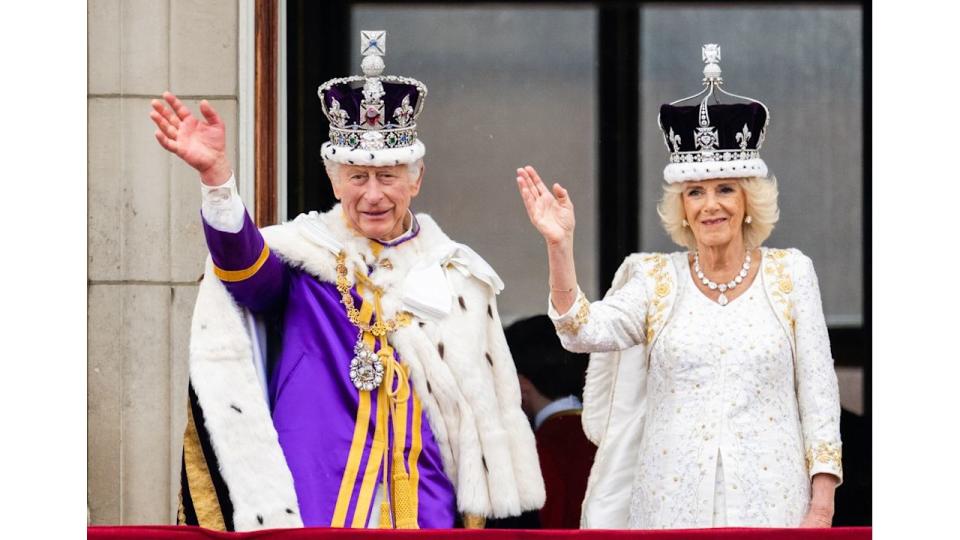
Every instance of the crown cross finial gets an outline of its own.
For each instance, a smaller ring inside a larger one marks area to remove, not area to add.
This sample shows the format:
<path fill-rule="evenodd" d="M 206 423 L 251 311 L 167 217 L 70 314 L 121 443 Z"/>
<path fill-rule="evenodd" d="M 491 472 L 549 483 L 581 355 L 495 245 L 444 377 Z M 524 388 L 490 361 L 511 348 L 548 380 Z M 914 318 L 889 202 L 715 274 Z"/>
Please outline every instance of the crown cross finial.
<path fill-rule="evenodd" d="M 702 55 L 704 63 L 718 63 L 721 59 L 721 47 L 717 44 L 704 44 L 702 47 Z"/>
<path fill-rule="evenodd" d="M 702 47 L 702 57 L 703 61 L 706 65 L 703 71 L 705 83 L 710 82 L 722 83 L 721 70 L 719 63 L 721 59 L 721 47 L 717 44 L 704 44 Z"/>
<path fill-rule="evenodd" d="M 386 51 L 386 31 L 361 31 L 361 39 L 360 50 L 363 57 L 361 64 L 361 69 L 367 77 L 375 77 L 380 75 L 385 67 L 383 57 Z"/>
<path fill-rule="evenodd" d="M 368 56 L 373 55 L 380 56 L 384 56 L 386 52 L 386 31 L 361 31 L 361 45 L 360 49 L 363 56 Z"/>

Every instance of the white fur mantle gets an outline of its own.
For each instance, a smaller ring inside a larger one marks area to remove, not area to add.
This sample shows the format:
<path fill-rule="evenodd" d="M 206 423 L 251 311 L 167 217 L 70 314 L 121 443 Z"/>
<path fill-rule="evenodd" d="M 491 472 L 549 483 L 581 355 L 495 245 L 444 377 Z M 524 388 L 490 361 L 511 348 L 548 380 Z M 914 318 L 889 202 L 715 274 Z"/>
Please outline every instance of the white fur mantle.
<path fill-rule="evenodd" d="M 503 517 L 542 507 L 545 496 L 533 434 L 520 407 L 519 385 L 497 312 L 495 289 L 500 279 L 470 249 L 451 241 L 428 215 L 419 214 L 420 235 L 396 247 L 384 248 L 379 259 L 390 259 L 393 270 L 377 267 L 369 276 L 383 290 L 382 305 L 387 318 L 404 305 L 401 290 L 408 272 L 429 257 L 441 266 L 452 296 L 450 313 L 445 316 L 418 316 L 412 325 L 395 332 L 389 340 L 411 369 L 411 383 L 420 398 L 441 453 L 445 471 L 455 487 L 460 512 L 489 517 Z M 296 506 L 296 493 L 271 419 L 257 365 L 261 347 L 251 317 L 237 305 L 214 273 L 208 258 L 206 274 L 200 286 L 191 329 L 190 378 L 204 413 L 205 423 L 233 504 L 235 530 L 302 526 L 299 516 L 285 511 Z M 335 282 L 335 251 L 337 247 L 345 251 L 349 268 L 363 268 L 375 260 L 367 240 L 347 230 L 339 206 L 326 213 L 303 215 L 296 221 L 262 230 L 269 248 L 291 267 L 299 268 L 324 282 Z M 322 243 L 300 232 L 303 219 L 321 225 L 335 242 Z"/>

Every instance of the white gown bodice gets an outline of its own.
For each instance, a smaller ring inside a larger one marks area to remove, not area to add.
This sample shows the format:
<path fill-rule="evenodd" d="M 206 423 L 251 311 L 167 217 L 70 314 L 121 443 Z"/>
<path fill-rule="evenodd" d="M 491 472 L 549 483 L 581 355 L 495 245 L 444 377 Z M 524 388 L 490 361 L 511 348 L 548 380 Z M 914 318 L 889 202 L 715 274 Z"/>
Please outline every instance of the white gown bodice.
<path fill-rule="evenodd" d="M 790 343 L 765 298 L 757 278 L 744 293 L 723 307 L 700 292 L 688 272 L 686 294 L 680 295 L 674 316 L 652 348 L 647 384 L 648 410 L 640 447 L 640 464 L 635 478 L 631 506 L 631 528 L 676 528 L 722 526 L 793 526 L 801 522 L 810 496 L 794 382 L 794 372 Z M 722 475 L 718 475 L 718 456 L 722 456 Z"/>

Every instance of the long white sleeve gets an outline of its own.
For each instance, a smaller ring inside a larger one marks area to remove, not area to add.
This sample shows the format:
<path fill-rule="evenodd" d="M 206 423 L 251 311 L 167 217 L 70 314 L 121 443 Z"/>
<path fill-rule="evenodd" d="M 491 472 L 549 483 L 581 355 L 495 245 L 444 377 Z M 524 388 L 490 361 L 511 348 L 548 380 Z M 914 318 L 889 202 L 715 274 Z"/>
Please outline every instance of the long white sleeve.
<path fill-rule="evenodd" d="M 646 314 L 648 301 L 644 276 L 639 262 L 631 257 L 622 264 L 618 274 L 629 271 L 632 276 L 624 286 L 606 296 L 603 300 L 589 303 L 582 291 L 578 289 L 577 299 L 566 313 L 560 315 L 553 306 L 552 297 L 548 299 L 548 315 L 554 323 L 563 346 L 572 352 L 601 352 L 622 350 L 645 342 L 646 329 Z"/>
<path fill-rule="evenodd" d="M 202 197 L 201 214 L 206 223 L 215 229 L 222 232 L 235 233 L 239 232 L 243 226 L 245 209 L 241 199 L 237 192 L 235 175 L 231 175 L 228 181 L 219 186 L 213 187 L 201 183 L 201 193 Z"/>
<path fill-rule="evenodd" d="M 829 343 L 828 333 L 822 309 L 821 297 L 813 264 L 810 258 L 796 250 L 797 261 L 795 268 L 795 289 L 793 293 L 797 358 L 796 372 L 797 394 L 809 474 L 828 473 L 835 475 L 842 481 L 841 443 L 839 426 L 840 412 L 838 385 Z"/>

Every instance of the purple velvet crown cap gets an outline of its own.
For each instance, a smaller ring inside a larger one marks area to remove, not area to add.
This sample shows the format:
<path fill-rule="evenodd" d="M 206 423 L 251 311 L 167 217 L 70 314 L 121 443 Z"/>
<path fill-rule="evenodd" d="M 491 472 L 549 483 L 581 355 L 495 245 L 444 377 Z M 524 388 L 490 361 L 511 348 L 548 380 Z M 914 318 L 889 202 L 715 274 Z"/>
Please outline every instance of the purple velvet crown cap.
<path fill-rule="evenodd" d="M 355 83 L 342 83 L 333 85 L 324 93 L 323 98 L 328 111 L 332 106 L 331 99 L 336 99 L 347 115 L 347 124 L 360 124 L 361 115 L 366 111 L 361 111 L 361 104 L 364 99 L 363 92 L 363 85 Z M 385 93 L 382 99 L 385 105 L 385 116 L 384 123 L 387 128 L 392 125 L 399 126 L 398 120 L 394 115 L 400 110 L 403 99 L 407 97 L 410 107 L 415 109 L 420 97 L 417 87 L 413 84 L 382 82 L 382 86 Z"/>

